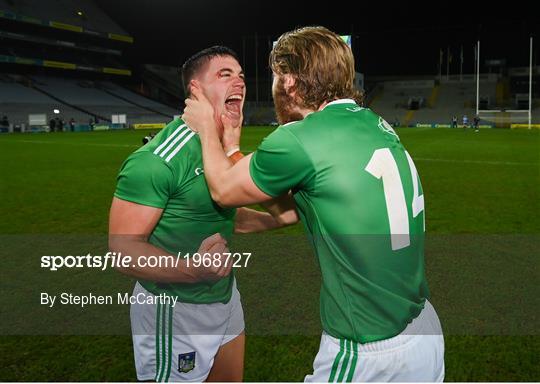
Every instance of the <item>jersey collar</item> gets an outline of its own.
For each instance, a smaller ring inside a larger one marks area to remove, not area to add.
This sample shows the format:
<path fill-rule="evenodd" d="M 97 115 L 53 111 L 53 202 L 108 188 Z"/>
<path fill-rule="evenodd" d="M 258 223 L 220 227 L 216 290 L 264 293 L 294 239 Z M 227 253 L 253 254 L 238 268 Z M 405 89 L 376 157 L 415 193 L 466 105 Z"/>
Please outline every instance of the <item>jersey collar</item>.
<path fill-rule="evenodd" d="M 328 107 L 328 106 L 342 104 L 356 104 L 356 102 L 352 99 L 337 99 L 339 100 L 335 100 L 325 105 L 321 110 L 321 111 Z"/>

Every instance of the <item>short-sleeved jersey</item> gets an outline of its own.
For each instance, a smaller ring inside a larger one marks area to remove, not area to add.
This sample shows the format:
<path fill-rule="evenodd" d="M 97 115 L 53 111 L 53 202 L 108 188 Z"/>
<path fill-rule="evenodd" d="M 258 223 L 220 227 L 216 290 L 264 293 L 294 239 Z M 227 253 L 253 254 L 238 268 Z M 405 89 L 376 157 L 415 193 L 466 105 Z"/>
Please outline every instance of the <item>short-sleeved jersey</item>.
<path fill-rule="evenodd" d="M 250 172 L 254 183 L 264 192 L 275 197 L 292 189 L 299 213 L 316 253 L 322 273 L 322 286 L 320 294 L 320 312 L 323 329 L 332 336 L 364 343 L 388 338 L 397 335 L 420 313 L 429 294 L 424 272 L 424 220 L 422 188 L 413 162 L 390 125 L 369 109 L 359 107 L 353 100 L 345 99 L 329 103 L 324 109 L 310 114 L 300 121 L 280 126 L 263 141 L 251 159 Z"/>
<path fill-rule="evenodd" d="M 220 233 L 229 240 L 234 228 L 235 209 L 222 209 L 211 198 L 204 175 L 200 140 L 197 134 L 186 126 L 180 118 L 170 123 L 148 143 L 129 156 L 122 166 L 117 179 L 117 187 L 114 195 L 120 199 L 143 205 L 164 209 L 162 215 L 149 238 L 150 243 L 165 250 L 175 256 L 181 251 L 181 256 L 195 253 L 204 239 L 215 233 Z M 177 296 L 179 301 L 191 303 L 201 303 L 228 302 L 231 296 L 234 277 L 232 273 L 228 277 L 212 282 L 167 284 L 148 281 L 139 281 L 147 290 L 157 295 L 163 293 Z"/>

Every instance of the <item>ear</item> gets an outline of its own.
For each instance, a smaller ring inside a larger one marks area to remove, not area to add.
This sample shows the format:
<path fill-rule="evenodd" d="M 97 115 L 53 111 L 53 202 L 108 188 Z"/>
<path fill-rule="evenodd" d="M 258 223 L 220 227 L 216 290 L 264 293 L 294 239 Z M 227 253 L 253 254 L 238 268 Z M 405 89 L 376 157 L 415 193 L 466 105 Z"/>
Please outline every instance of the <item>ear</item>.
<path fill-rule="evenodd" d="M 284 76 L 283 74 L 284 83 L 284 87 L 287 93 L 289 93 L 293 92 L 295 87 L 296 81 L 293 75 L 289 74 L 285 74 Z"/>
<path fill-rule="evenodd" d="M 195 88 L 202 91 L 202 89 L 199 81 L 195 79 L 191 79 L 193 80 L 190 80 L 188 87 L 190 95 L 193 96 L 194 91 L 192 90 Z"/>

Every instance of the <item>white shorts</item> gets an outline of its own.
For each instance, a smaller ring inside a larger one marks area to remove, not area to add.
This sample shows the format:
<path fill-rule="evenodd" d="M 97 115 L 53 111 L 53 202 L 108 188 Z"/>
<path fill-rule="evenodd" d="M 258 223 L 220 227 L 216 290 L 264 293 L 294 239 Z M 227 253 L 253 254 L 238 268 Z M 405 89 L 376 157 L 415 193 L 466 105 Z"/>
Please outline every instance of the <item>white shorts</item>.
<path fill-rule="evenodd" d="M 135 363 L 138 380 L 143 381 L 150 380 L 159 382 L 176 381 L 185 381 L 202 382 L 207 378 L 219 348 L 235 338 L 244 330 L 244 319 L 240 296 L 235 283 L 233 287 L 231 300 L 226 304 L 219 303 L 205 304 L 194 304 L 177 302 L 174 306 L 167 303 L 145 304 L 131 304 L 130 313 Z M 137 283 L 134 289 L 133 295 L 143 294 L 157 297 Z"/>
<path fill-rule="evenodd" d="M 305 382 L 442 382 L 444 378 L 444 340 L 440 323 L 436 313 L 432 305 L 427 300 L 425 306 L 417 318 L 413 320 L 401 334 L 388 339 L 370 343 L 360 344 L 349 340 L 337 339 L 324 332 L 321 339 L 320 348 L 313 365 L 314 373 L 305 377 Z"/>

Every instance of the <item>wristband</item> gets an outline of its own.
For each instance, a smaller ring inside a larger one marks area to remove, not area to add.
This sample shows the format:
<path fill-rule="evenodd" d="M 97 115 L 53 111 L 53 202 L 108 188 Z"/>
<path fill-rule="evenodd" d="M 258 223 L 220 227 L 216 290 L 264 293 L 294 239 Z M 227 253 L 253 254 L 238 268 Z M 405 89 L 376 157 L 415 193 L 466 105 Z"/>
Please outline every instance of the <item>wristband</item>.
<path fill-rule="evenodd" d="M 226 156 L 229 157 L 240 150 L 239 147 L 235 147 L 233 148 L 226 153 Z"/>
<path fill-rule="evenodd" d="M 233 155 L 228 156 L 228 157 L 231 161 L 234 164 L 241 160 L 244 156 L 238 149 L 237 151 L 232 154 Z"/>

